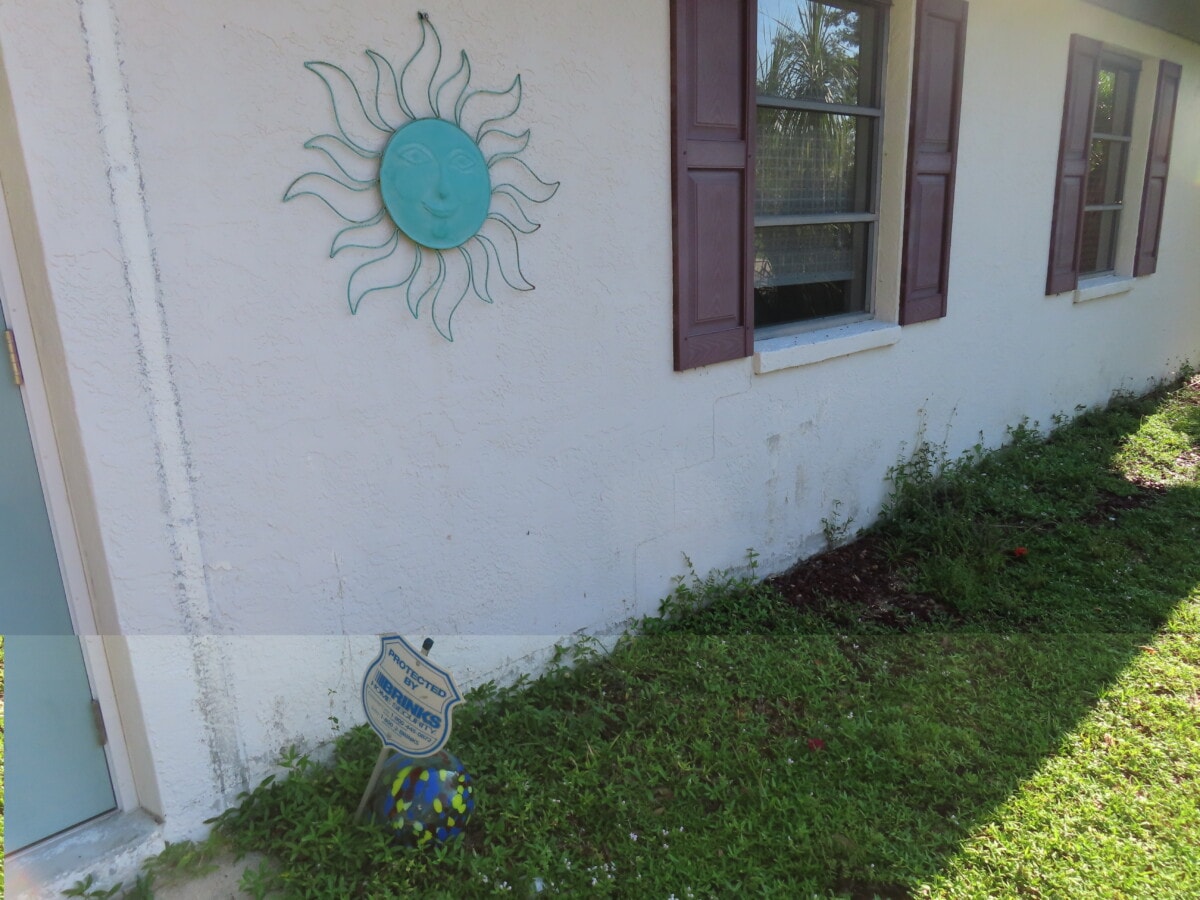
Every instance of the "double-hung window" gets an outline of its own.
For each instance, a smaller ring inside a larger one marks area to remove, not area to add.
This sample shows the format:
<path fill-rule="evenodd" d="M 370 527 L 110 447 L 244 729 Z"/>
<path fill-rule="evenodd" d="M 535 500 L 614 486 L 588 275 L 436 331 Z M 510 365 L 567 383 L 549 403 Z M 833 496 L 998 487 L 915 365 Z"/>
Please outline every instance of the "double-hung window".
<path fill-rule="evenodd" d="M 1084 276 L 1114 271 L 1118 229 L 1121 224 L 1126 173 L 1132 137 L 1133 110 L 1140 65 L 1138 60 L 1112 53 L 1102 53 L 1099 59 L 1091 133 L 1082 230 L 1079 275 Z"/>
<path fill-rule="evenodd" d="M 1129 171 L 1144 161 L 1130 159 L 1134 138 L 1134 105 L 1141 62 L 1078 33 L 1071 36 L 1054 202 L 1046 292 L 1051 295 L 1078 288 L 1079 278 L 1110 273 L 1139 276 L 1156 271 L 1175 109 L 1182 69 L 1180 65 L 1160 59 L 1148 140 L 1136 240 L 1118 240 L 1122 230 L 1134 227 L 1125 201 L 1130 182 Z"/>
<path fill-rule="evenodd" d="M 754 171 L 754 328 L 760 337 L 801 322 L 869 310 L 869 277 L 878 217 L 877 202 L 879 120 L 882 112 L 881 79 L 883 9 L 868 4 L 817 2 L 813 0 L 758 0 L 756 31 L 756 163 Z"/>

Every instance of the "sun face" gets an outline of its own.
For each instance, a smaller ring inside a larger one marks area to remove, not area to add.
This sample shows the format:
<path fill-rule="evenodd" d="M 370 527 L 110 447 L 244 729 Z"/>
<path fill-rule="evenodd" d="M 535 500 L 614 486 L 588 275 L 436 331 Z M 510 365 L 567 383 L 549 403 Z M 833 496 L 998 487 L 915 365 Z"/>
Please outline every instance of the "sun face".
<path fill-rule="evenodd" d="M 490 304 L 495 279 L 520 292 L 534 289 L 521 271 L 518 238 L 539 228 L 526 211 L 528 205 L 549 201 L 559 186 L 539 179 L 519 157 L 529 143 L 530 131 L 514 134 L 503 126 L 518 110 L 521 98 L 520 75 L 505 91 L 470 90 L 470 64 L 464 51 L 454 72 L 442 74 L 442 43 L 426 14 L 420 13 L 421 43 L 398 73 L 378 52 L 366 51 L 376 71 L 375 85 L 362 92 L 345 70 L 326 62 L 304 63 L 323 81 L 332 102 L 337 134 L 319 134 L 303 145 L 321 153 L 333 169 L 304 173 L 286 189 L 284 201 L 303 195 L 315 195 L 347 223 L 333 238 L 329 255 L 357 257 L 347 281 L 347 300 L 352 314 L 369 293 L 402 295 L 414 319 L 426 307 L 438 333 L 452 342 L 451 318 L 468 292 Z"/>
<path fill-rule="evenodd" d="M 461 245 L 477 233 L 488 215 L 492 190 L 486 163 L 480 150 L 461 129 L 440 119 L 422 119 L 410 123 L 397 130 L 389 141 L 381 163 L 380 184 L 384 206 L 399 229 L 416 243 L 435 249 L 448 249 Z"/>

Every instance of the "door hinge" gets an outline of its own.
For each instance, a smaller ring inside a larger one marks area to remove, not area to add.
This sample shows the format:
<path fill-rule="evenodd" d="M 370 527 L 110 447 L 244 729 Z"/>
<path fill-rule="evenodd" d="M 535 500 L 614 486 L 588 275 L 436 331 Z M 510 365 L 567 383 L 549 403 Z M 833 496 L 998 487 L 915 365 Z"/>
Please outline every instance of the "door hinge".
<path fill-rule="evenodd" d="M 14 333 L 11 329 L 4 330 L 4 337 L 11 369 L 14 384 L 18 387 L 24 385 L 24 381 L 22 369 L 16 345 Z"/>
<path fill-rule="evenodd" d="M 97 736 L 99 746 L 106 746 L 107 742 L 107 733 L 102 711 L 99 701 L 93 697 L 91 702 L 93 721 Z"/>

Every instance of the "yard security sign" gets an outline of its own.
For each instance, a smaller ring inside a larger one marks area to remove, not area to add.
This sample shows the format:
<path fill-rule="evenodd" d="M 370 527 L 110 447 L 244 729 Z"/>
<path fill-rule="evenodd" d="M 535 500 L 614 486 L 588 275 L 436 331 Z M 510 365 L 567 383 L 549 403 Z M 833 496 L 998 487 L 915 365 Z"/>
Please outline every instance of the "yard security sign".
<path fill-rule="evenodd" d="M 430 661 L 398 634 L 382 635 L 380 654 L 367 669 L 362 686 L 362 701 L 368 721 L 381 738 L 385 746 L 414 757 L 428 756 L 438 752 L 448 740 L 451 728 L 451 707 L 463 700 L 450 674 Z"/>

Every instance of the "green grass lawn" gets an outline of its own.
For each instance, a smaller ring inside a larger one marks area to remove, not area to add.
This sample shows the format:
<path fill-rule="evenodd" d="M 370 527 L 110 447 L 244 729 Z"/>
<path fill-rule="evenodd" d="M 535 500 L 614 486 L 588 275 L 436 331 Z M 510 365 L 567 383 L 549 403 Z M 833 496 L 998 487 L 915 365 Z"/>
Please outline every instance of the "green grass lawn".
<path fill-rule="evenodd" d="M 875 534 L 908 587 L 937 600 L 940 616 L 902 631 L 860 621 L 834 597 L 799 607 L 755 579 L 721 573 L 681 583 L 663 610 L 609 653 L 586 642 L 546 676 L 511 688 L 475 690 L 456 718 L 452 746 L 475 776 L 477 812 L 461 845 L 420 852 L 392 846 L 381 830 L 350 823 L 379 745 L 364 727 L 341 734 L 332 766 L 290 756 L 291 776 L 261 786 L 219 819 L 214 842 L 267 853 L 274 864 L 247 872 L 242 884 L 260 896 L 273 889 L 298 897 L 606 896 L 681 900 L 688 897 L 1195 898 L 1200 892 L 1200 537 L 1200 379 L 1141 400 L 1123 400 L 1040 437 L 1032 425 L 1016 430 L 1009 449 L 950 461 L 924 446 L 892 473 L 897 494 Z"/>

